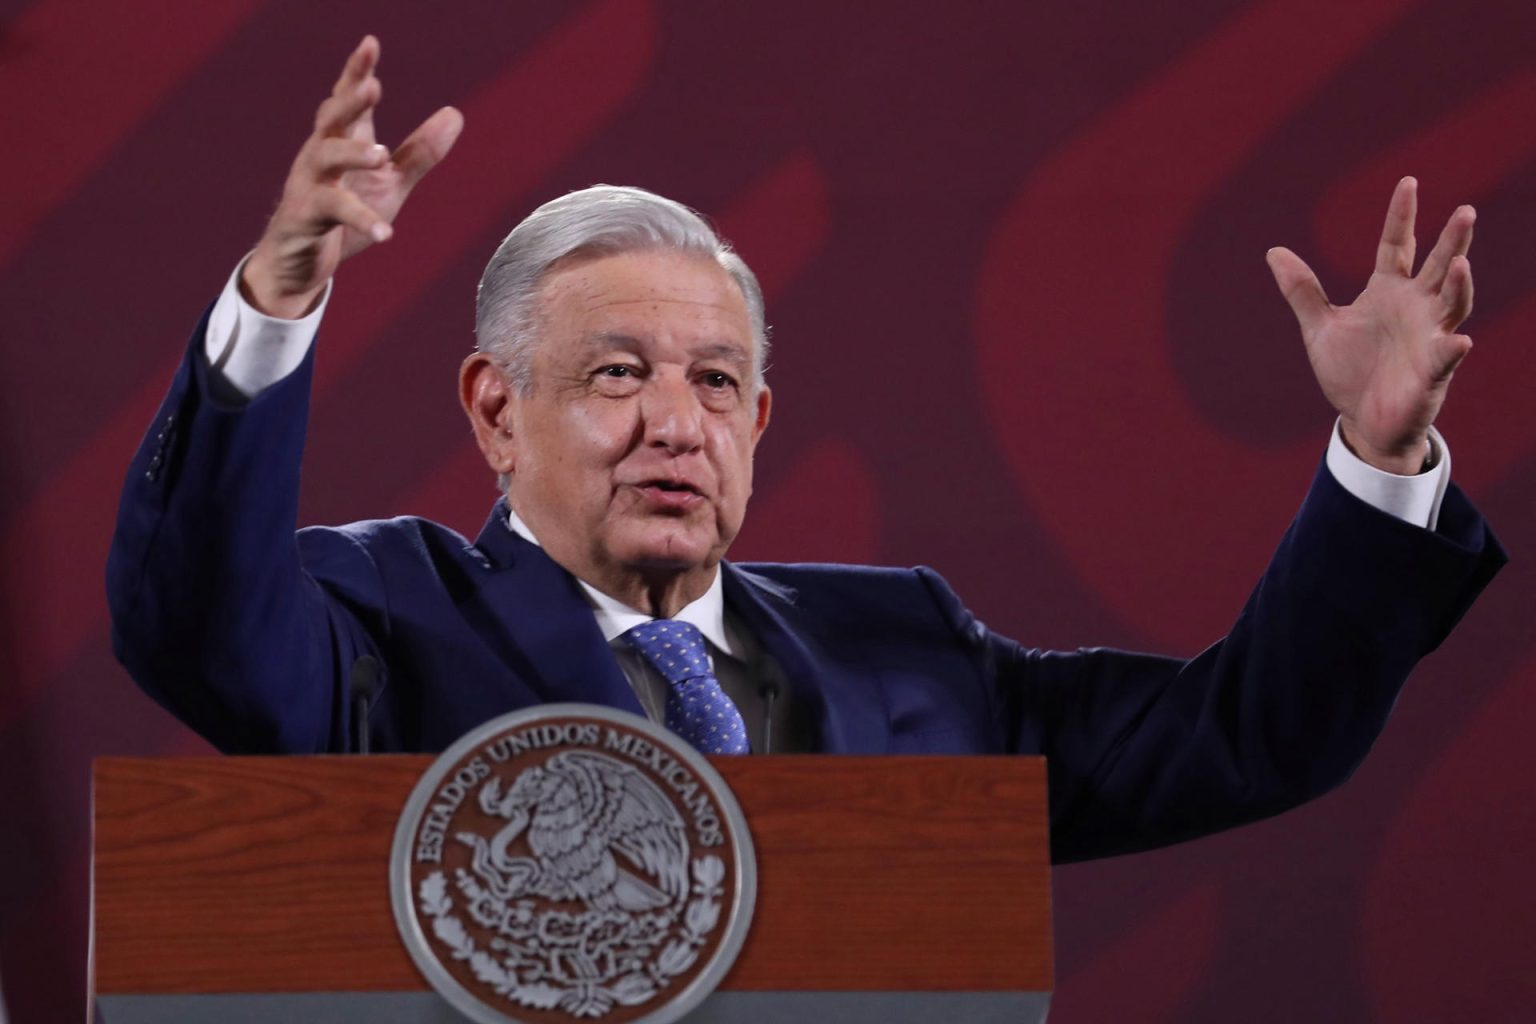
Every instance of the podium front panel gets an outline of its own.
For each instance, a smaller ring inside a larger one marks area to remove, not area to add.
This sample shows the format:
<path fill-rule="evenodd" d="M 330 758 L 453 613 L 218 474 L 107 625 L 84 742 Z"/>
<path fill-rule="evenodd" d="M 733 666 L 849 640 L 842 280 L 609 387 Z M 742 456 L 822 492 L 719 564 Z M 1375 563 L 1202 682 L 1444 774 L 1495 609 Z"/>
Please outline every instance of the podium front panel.
<path fill-rule="evenodd" d="M 123 1021 L 372 1020 L 461 1020 L 427 987 L 399 940 L 389 904 L 388 861 L 396 821 L 410 791 L 432 759 L 422 756 L 100 760 L 96 763 L 92 928 L 92 993 L 105 1022 Z M 815 1018 L 855 1021 L 1042 1019 L 1052 982 L 1044 764 L 1039 758 L 776 756 L 710 759 L 738 797 L 757 848 L 760 895 L 747 942 L 720 988 L 686 1020 L 713 1024 Z"/>

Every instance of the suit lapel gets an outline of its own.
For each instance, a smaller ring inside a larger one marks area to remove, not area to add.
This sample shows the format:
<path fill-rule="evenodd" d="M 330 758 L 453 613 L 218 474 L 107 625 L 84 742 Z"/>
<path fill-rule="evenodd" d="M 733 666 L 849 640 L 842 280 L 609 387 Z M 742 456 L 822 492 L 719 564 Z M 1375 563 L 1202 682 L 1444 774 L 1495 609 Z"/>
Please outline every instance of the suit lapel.
<path fill-rule="evenodd" d="M 485 571 L 479 578 L 484 612 L 504 639 L 502 657 L 534 689 L 543 703 L 572 701 L 604 705 L 644 715 L 644 711 L 598 627 L 591 608 L 575 580 L 539 547 L 518 536 L 507 526 L 504 499 L 497 502 L 474 547 Z"/>
<path fill-rule="evenodd" d="M 576 581 L 537 546 L 516 535 L 507 525 L 504 499 L 495 505 L 471 552 L 483 571 L 477 574 L 481 611 L 504 661 L 528 684 L 543 702 L 585 702 L 627 710 L 643 716 L 645 712 L 597 626 L 592 610 Z M 819 710 L 821 750 L 830 753 L 882 754 L 888 747 L 887 715 L 874 678 L 833 660 L 816 642 L 814 631 L 803 619 L 793 588 L 722 562 L 726 604 L 741 617 L 765 652 L 775 659 L 788 680 L 794 699 Z"/>
<path fill-rule="evenodd" d="M 814 631 L 804 620 L 794 589 L 722 561 L 726 603 L 745 622 L 762 648 L 776 660 L 790 683 L 794 699 L 820 711 L 820 751 L 827 753 L 883 754 L 888 747 L 887 715 L 875 681 L 866 674 L 836 662 L 816 643 Z"/>

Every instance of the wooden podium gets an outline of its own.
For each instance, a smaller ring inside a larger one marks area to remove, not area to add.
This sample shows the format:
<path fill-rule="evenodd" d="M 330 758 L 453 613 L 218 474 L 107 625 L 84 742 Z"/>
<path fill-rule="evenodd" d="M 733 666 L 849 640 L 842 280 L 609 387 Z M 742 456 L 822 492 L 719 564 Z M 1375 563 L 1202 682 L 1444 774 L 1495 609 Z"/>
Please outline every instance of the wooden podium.
<path fill-rule="evenodd" d="M 389 905 L 388 862 L 396 822 L 409 792 L 433 759 L 425 756 L 100 760 L 95 764 L 91 981 L 94 1009 L 106 1024 L 285 1021 L 453 1022 L 464 1019 L 426 985 L 401 943 Z M 690 1022 L 843 1021 L 1043 1021 L 1052 982 L 1050 899 L 1044 762 L 1040 758 L 771 756 L 709 759 L 733 790 L 747 818 L 758 856 L 758 900 L 747 942 L 720 987 L 685 1019 Z"/>

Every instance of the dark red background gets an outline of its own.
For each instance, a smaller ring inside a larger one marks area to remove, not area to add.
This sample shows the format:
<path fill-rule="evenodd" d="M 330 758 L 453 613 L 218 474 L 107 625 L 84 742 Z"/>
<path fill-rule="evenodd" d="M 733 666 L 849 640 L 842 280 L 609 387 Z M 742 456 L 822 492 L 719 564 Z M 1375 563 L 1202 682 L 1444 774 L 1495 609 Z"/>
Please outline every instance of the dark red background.
<path fill-rule="evenodd" d="M 324 330 L 304 500 L 306 522 L 417 512 L 475 531 L 494 493 L 453 397 L 455 367 L 471 343 L 473 285 L 497 239 L 536 202 L 596 181 L 643 184 L 713 215 L 764 279 L 775 336 L 776 420 L 759 454 L 759 488 L 737 556 L 934 564 L 992 625 L 1039 646 L 1106 644 L 1190 653 L 1222 633 L 1306 487 L 1332 420 L 1262 260 L 1266 247 L 1286 243 L 1309 258 L 1340 302 L 1365 280 L 1385 199 L 1401 173 L 1423 181 L 1425 246 L 1456 202 L 1478 205 L 1476 345 L 1441 420 L 1455 452 L 1455 477 L 1479 502 L 1516 558 L 1446 646 L 1418 671 L 1376 753 L 1346 789 L 1284 818 L 1171 850 L 1059 872 L 1057 1022 L 1525 1021 L 1536 998 L 1536 840 L 1531 575 L 1536 307 L 1529 288 L 1536 76 L 1530 4 L 1204 0 L 1186 3 L 688 4 L 639 1 L 399 3 L 171 0 L 137 3 L 0 0 L 0 309 L 3 610 L 0 620 L 0 979 L 14 1024 L 79 1018 L 85 975 L 90 757 L 102 754 L 196 754 L 207 749 L 137 693 L 110 656 L 101 575 L 118 483 L 197 315 L 256 236 L 319 98 L 364 30 L 383 38 L 386 143 L 445 101 L 468 115 L 460 147 L 407 207 L 395 241 L 345 268 Z"/>

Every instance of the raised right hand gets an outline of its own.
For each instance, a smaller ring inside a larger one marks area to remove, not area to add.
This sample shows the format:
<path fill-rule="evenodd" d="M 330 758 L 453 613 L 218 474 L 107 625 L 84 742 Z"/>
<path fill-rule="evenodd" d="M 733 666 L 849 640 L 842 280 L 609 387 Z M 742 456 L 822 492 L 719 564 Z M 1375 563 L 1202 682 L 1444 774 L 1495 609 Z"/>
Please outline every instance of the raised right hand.
<path fill-rule="evenodd" d="M 374 139 L 373 111 L 381 96 L 381 85 L 374 73 L 381 52 L 378 40 L 369 34 L 350 55 L 331 95 L 317 109 L 314 129 L 294 160 L 280 201 L 242 275 L 241 286 L 245 299 L 266 315 L 290 319 L 302 317 L 314 306 L 340 262 L 374 243 L 388 240 L 393 234 L 392 222 L 412 189 L 450 150 L 464 125 L 461 113 L 447 106 L 430 115 L 392 154 Z"/>

